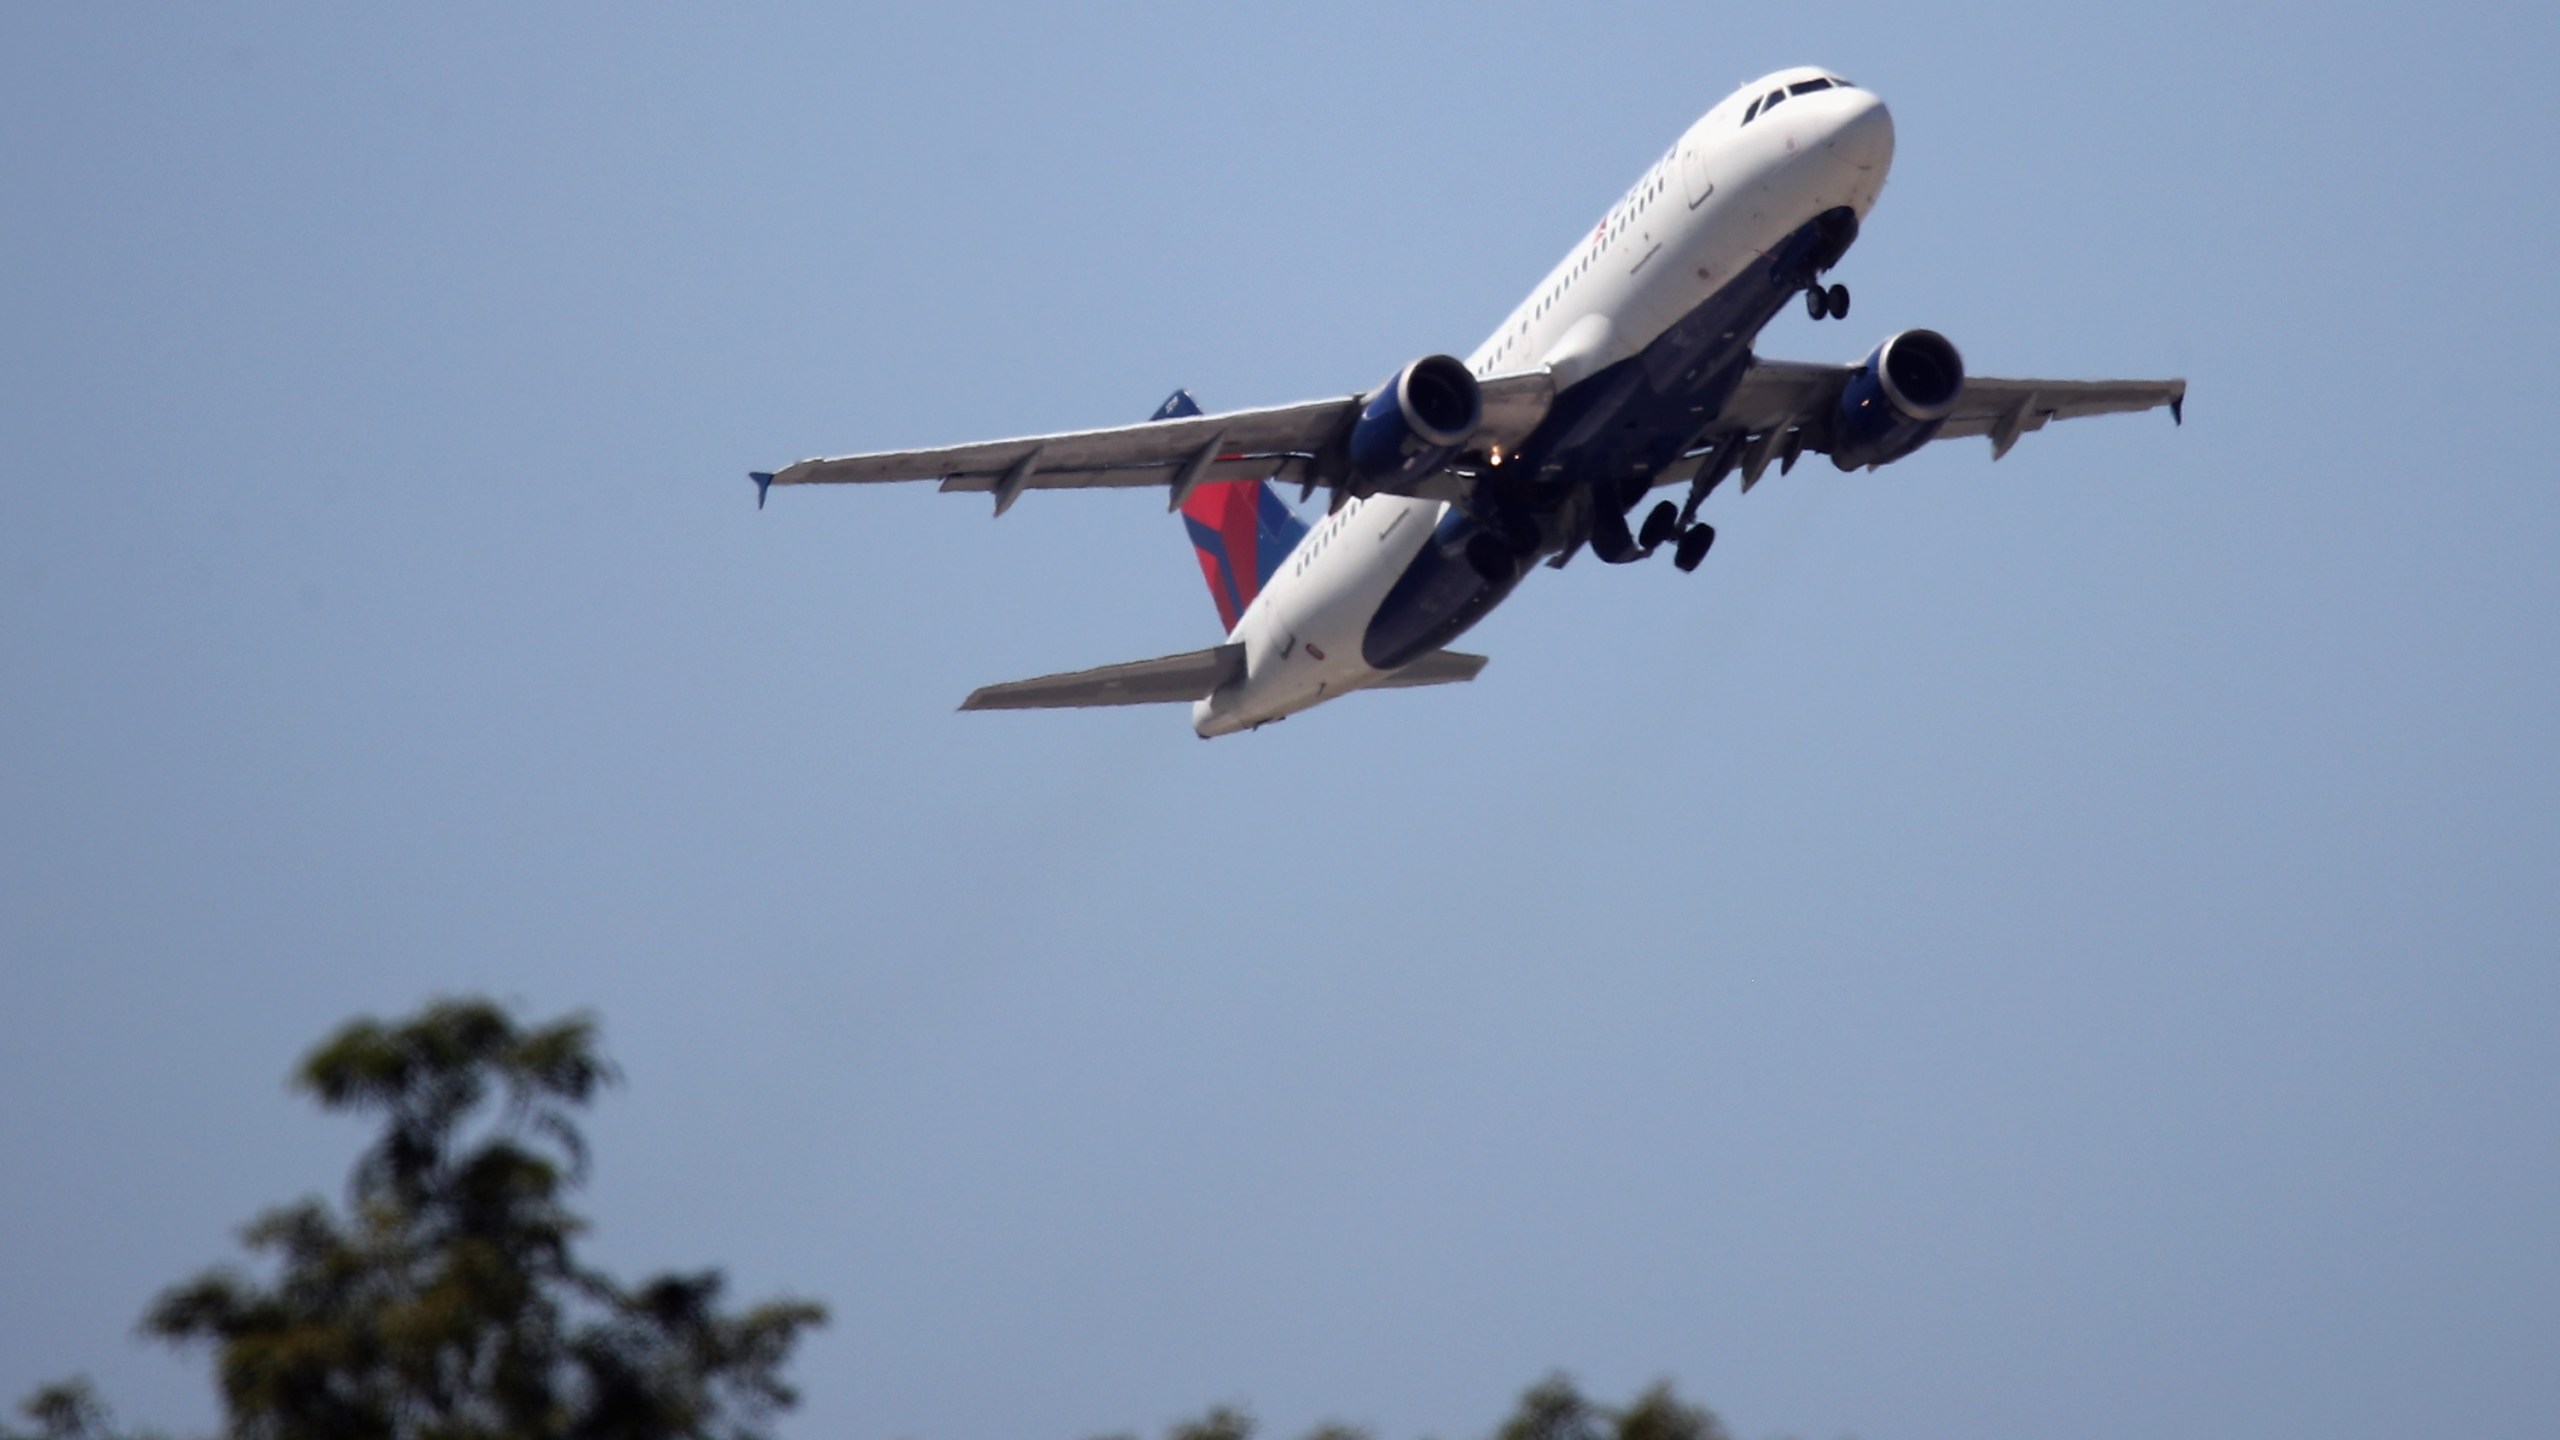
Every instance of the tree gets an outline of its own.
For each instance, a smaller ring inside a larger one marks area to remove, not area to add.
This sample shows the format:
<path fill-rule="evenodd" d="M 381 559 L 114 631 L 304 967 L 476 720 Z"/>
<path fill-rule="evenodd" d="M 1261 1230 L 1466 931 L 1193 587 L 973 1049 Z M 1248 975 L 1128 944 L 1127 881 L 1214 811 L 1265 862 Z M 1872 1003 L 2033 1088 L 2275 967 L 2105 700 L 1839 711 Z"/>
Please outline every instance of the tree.
<path fill-rule="evenodd" d="M 1168 1433 L 1168 1440 L 1250 1440 L 1255 1428 L 1255 1422 L 1251 1416 L 1236 1408 L 1228 1406 L 1216 1406 L 1199 1419 L 1175 1424 Z"/>
<path fill-rule="evenodd" d="M 32 1432 L 18 1432 L 0 1425 L 0 1440 L 149 1440 L 143 1436 L 117 1436 L 107 1407 L 86 1380 L 75 1379 L 41 1387 L 21 1403 L 20 1412 L 38 1428 Z"/>
<path fill-rule="evenodd" d="M 1557 1372 L 1524 1392 L 1513 1413 L 1496 1432 L 1496 1440 L 1602 1440 L 1602 1412 L 1584 1397 L 1567 1376 Z"/>
<path fill-rule="evenodd" d="M 1668 1381 L 1656 1382 L 1630 1407 L 1615 1410 L 1595 1405 L 1581 1394 L 1569 1377 L 1557 1372 L 1523 1393 L 1511 1417 L 1499 1429 L 1495 1440 L 1732 1440 L 1729 1431 L 1711 1411 L 1679 1400 Z"/>
<path fill-rule="evenodd" d="M 1590 1402 L 1566 1375 L 1557 1372 L 1527 1389 L 1492 1440 L 1733 1440 L 1728 1430 L 1710 1410 L 1680 1401 L 1668 1381 L 1655 1383 L 1626 1409 L 1612 1409 Z M 1252 1440 L 1257 1425 L 1252 1415 L 1232 1406 L 1216 1406 L 1197 1419 L 1177 1423 L 1168 1429 L 1166 1440 Z M 1371 1440 L 1368 1430 L 1329 1421 L 1313 1430 L 1305 1440 Z M 1110 1440 L 1135 1440 L 1124 1435 Z"/>
<path fill-rule="evenodd" d="M 720 1272 L 667 1273 L 627 1287 L 575 1259 L 573 1243 L 585 1226 L 564 1199 L 586 1176 L 587 1154 L 572 1114 L 617 1077 L 584 1016 L 528 1028 L 485 999 L 439 1000 L 405 1021 L 352 1021 L 305 1058 L 294 1081 L 325 1109 L 378 1116 L 384 1128 L 353 1169 L 343 1216 L 316 1198 L 266 1212 L 243 1231 L 246 1248 L 275 1262 L 275 1280 L 264 1284 L 233 1267 L 216 1268 L 161 1294 L 142 1324 L 149 1335 L 213 1351 L 229 1435 L 260 1440 L 747 1440 L 798 1397 L 779 1375 L 802 1331 L 825 1321 L 821 1306 L 789 1299 L 724 1313 Z M 23 1408 L 46 1440 L 87 1440 L 108 1435 L 105 1408 L 80 1381 L 39 1391 Z"/>
<path fill-rule="evenodd" d="M 1732 1440 L 1730 1433 L 1713 1411 L 1678 1400 L 1669 1381 L 1661 1381 L 1646 1390 L 1632 1407 L 1610 1414 L 1616 1440 Z"/>

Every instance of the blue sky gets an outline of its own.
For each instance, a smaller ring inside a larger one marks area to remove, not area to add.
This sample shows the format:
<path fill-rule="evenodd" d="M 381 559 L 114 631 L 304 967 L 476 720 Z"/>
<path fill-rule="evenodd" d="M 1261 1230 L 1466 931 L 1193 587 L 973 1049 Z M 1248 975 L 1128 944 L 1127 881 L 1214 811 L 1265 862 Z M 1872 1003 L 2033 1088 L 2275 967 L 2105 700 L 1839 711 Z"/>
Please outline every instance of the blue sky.
<path fill-rule="evenodd" d="M 745 1295 L 801 1291 L 837 1313 L 800 1356 L 798 1435 L 1076 1440 L 1234 1401 L 1290 1433 L 1326 1417 L 1464 1440 L 1551 1366 L 1615 1397 L 1664 1375 L 1761 1436 L 2543 1435 L 2560 1403 L 2560 683 L 2560 508 L 2542 423 L 2560 386 L 2554 15 L 2526 6 L 1751 7 L 913 7 L 10 8 L 0 29 L 0 953 L 0 1392 L 84 1368 L 138 1421 L 209 1424 L 205 1369 L 131 1338 L 154 1290 L 219 1258 L 258 1206 L 336 1185 L 361 1134 L 284 1095 L 289 1062 L 334 1022 L 464 989 L 599 1015 L 631 1081 L 596 1114 L 595 1246 L 618 1269 L 722 1263 Z M 1901 147 L 1885 198 L 1849 260 L 1850 324 L 1773 323 L 1767 354 L 1844 360 L 1906 324 L 1945 330 L 1981 374 L 2188 376 L 2189 419 L 2096 420 L 2030 437 L 1998 467 L 1968 442 L 1865 476 L 1815 465 L 1709 507 L 1724 537 L 1707 565 L 1545 573 L 1468 639 L 1495 662 L 1472 687 L 1364 698 L 1205 746 L 1174 712 L 955 716 L 976 684 L 1208 644 L 1214 613 L 1158 497 L 1032 495 L 1003 521 L 931 491 L 783 493 L 759 515 L 743 473 L 803 456 L 1139 419 L 1178 384 L 1215 408 L 1354 391 L 1425 351 L 1465 352 L 1692 118 L 1745 78 L 1794 62 L 1839 67 L 1893 104 Z"/>

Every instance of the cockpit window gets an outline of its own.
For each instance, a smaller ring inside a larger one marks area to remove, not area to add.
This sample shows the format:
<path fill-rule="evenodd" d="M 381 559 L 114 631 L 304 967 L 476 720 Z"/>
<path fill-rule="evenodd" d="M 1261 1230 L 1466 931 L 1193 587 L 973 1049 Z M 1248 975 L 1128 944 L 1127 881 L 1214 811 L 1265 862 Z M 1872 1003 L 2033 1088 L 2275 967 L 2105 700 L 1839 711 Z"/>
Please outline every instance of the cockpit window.
<path fill-rule="evenodd" d="M 1856 88 L 1853 81 L 1835 75 L 1830 77 L 1834 85 L 1840 88 Z"/>
<path fill-rule="evenodd" d="M 1756 117 L 1762 107 L 1763 99 L 1755 98 L 1748 107 L 1741 123 L 1747 125 Z"/>
<path fill-rule="evenodd" d="M 1783 89 L 1771 92 L 1765 99 L 1762 107 L 1764 112 L 1772 110 L 1787 98 L 1787 92 Z"/>
<path fill-rule="evenodd" d="M 1809 80 L 1795 83 L 1788 88 L 1788 94 L 1801 95 L 1832 88 L 1833 82 L 1826 78 L 1816 78 Z"/>

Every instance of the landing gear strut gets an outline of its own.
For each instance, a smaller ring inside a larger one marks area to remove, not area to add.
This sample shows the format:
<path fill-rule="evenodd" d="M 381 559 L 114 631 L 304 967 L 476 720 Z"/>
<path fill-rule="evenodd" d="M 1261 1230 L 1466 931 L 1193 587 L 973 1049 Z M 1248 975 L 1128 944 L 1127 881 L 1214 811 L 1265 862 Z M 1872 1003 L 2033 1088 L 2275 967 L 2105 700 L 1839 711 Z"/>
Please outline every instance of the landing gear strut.
<path fill-rule="evenodd" d="M 1641 546 L 1640 555 L 1649 555 L 1666 543 L 1674 544 L 1674 563 L 1683 573 L 1695 571 L 1715 541 L 1713 526 L 1694 522 L 1697 500 L 1704 497 L 1694 494 L 1688 506 L 1676 506 L 1668 500 L 1660 502 L 1649 512 L 1637 537 Z"/>
<path fill-rule="evenodd" d="M 1654 505 L 1633 533 L 1614 507 L 1602 507 L 1589 540 L 1594 553 L 1607 564 L 1626 564 L 1647 558 L 1668 543 L 1674 546 L 1674 563 L 1684 572 L 1696 570 L 1715 540 L 1713 527 L 1695 522 L 1697 510 L 1718 476 L 1711 470 L 1693 482 L 1686 504 L 1676 505 L 1667 499 Z M 1643 494 L 1640 481 L 1628 501 L 1629 509 Z M 1468 556 L 1481 570 L 1491 555 L 1478 562 L 1473 544 Z"/>
<path fill-rule="evenodd" d="M 1806 310 L 1811 319 L 1818 321 L 1828 318 L 1845 319 L 1849 312 L 1851 301 L 1850 293 L 1845 284 L 1835 283 L 1826 288 L 1817 282 L 1808 286 L 1805 293 Z"/>
<path fill-rule="evenodd" d="M 1716 456 L 1704 462 L 1692 481 L 1684 502 L 1673 515 L 1667 501 L 1651 519 L 1664 522 L 1660 528 L 1667 538 L 1675 538 L 1674 563 L 1683 573 L 1694 572 L 1714 543 L 1717 534 L 1712 526 L 1696 521 L 1702 504 L 1737 459 L 1740 440 L 1737 436 Z"/>

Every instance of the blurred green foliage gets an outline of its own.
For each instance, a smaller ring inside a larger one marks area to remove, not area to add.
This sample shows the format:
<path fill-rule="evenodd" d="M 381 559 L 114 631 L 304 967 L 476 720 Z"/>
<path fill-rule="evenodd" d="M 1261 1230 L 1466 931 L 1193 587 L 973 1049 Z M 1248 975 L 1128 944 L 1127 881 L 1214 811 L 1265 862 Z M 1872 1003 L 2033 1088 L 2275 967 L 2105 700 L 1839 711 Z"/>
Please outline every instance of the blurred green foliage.
<path fill-rule="evenodd" d="M 303 1060 L 294 1082 L 326 1109 L 378 1117 L 382 1130 L 354 1167 L 343 1214 L 316 1197 L 266 1212 L 242 1232 L 247 1249 L 272 1263 L 271 1282 L 222 1266 L 163 1292 L 142 1321 L 146 1334 L 213 1353 L 228 1435 L 267 1440 L 646 1440 L 656 1437 L 750 1440 L 797 1398 L 780 1373 L 802 1331 L 825 1320 L 821 1306 L 791 1299 L 725 1312 L 718 1271 L 664 1274 L 627 1286 L 577 1260 L 573 1247 L 585 1224 L 565 1203 L 588 1165 L 574 1113 L 616 1077 L 585 1017 L 528 1027 L 485 999 L 439 1000 L 406 1020 L 350 1022 Z M 0 1430 L 0 1440 L 112 1440 L 109 1411 L 83 1381 L 43 1388 L 20 1407 L 35 1431 Z"/>
<path fill-rule="evenodd" d="M 163 1292 L 142 1321 L 147 1335 L 213 1352 L 229 1436 L 263 1440 L 753 1440 L 798 1398 L 779 1375 L 802 1332 L 825 1321 L 821 1306 L 792 1299 L 725 1313 L 718 1271 L 661 1275 L 629 1287 L 576 1260 L 573 1245 L 585 1226 L 564 1199 L 586 1176 L 588 1158 L 574 1115 L 617 1077 L 584 1016 L 530 1028 L 485 999 L 439 1000 L 404 1021 L 352 1021 L 305 1057 L 293 1080 L 325 1109 L 377 1117 L 381 1132 L 353 1166 L 344 1214 L 315 1198 L 267 1211 L 242 1232 L 248 1250 L 272 1262 L 272 1282 L 221 1266 Z M 1560 1373 L 1528 1388 L 1491 1440 L 1733 1440 L 1717 1417 L 1658 1383 L 1623 1410 L 1597 1405 Z M 0 1425 L 0 1440 L 133 1440 L 84 1379 L 42 1387 L 20 1405 L 31 1431 Z M 1256 1421 L 1242 1409 L 1222 1405 L 1169 1428 L 1166 1440 L 1254 1440 Z M 1328 1421 L 1305 1440 L 1373 1440 L 1367 1429 Z"/>
<path fill-rule="evenodd" d="M 1711 1411 L 1679 1400 L 1668 1382 L 1658 1383 L 1641 1394 L 1633 1405 L 1620 1409 L 1602 1406 L 1586 1398 L 1568 1377 L 1556 1373 L 1527 1389 L 1492 1440 L 1733 1440 L 1729 1431 Z M 1253 1440 L 1257 1423 L 1248 1413 L 1231 1406 L 1217 1406 L 1195 1419 L 1178 1422 L 1167 1430 L 1166 1440 Z M 1337 1422 L 1325 1422 L 1306 1435 L 1305 1440 L 1373 1440 L 1370 1430 Z M 1107 1440 L 1135 1440 L 1124 1435 Z"/>

